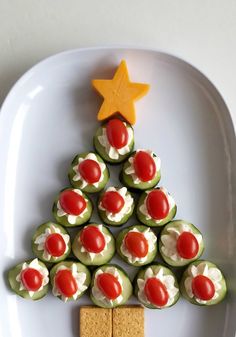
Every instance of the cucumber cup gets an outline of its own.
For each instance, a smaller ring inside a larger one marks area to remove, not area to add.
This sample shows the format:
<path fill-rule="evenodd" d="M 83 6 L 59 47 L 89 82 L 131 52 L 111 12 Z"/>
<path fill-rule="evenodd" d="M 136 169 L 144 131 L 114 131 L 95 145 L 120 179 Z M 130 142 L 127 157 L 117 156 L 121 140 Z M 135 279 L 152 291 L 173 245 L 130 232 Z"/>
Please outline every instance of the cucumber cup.
<path fill-rule="evenodd" d="M 167 264 L 171 266 L 177 267 L 181 267 L 186 265 L 198 259 L 202 254 L 204 250 L 204 246 L 203 237 L 200 231 L 192 224 L 182 220 L 174 220 L 167 224 L 163 229 L 160 234 L 159 239 L 159 250 L 162 257 Z"/>
<path fill-rule="evenodd" d="M 197 305 L 205 306 L 209 306 L 217 304 L 221 302 L 225 298 L 227 291 L 227 287 L 224 276 L 218 267 L 214 263 L 207 261 L 202 260 L 198 260 L 191 263 L 186 269 L 183 274 L 180 284 L 180 290 L 182 295 L 191 303 Z"/>

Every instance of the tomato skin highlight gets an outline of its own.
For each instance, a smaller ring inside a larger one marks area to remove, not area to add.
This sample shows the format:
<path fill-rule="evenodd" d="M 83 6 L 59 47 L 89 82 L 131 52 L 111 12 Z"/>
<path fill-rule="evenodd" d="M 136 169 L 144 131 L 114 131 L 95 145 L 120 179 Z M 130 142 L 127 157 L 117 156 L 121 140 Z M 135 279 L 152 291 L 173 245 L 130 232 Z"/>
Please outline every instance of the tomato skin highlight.
<path fill-rule="evenodd" d="M 192 279 L 192 289 L 194 296 L 202 300 L 203 300 L 207 301 L 212 299 L 215 293 L 215 287 L 211 279 L 203 275 L 198 275 Z"/>
<path fill-rule="evenodd" d="M 150 154 L 144 151 L 139 151 L 135 154 L 133 163 L 134 165 L 134 169 L 136 174 L 141 181 L 146 182 L 151 180 L 155 177 L 156 171 L 156 166 L 155 162 Z"/>
<path fill-rule="evenodd" d="M 21 272 L 21 280 L 25 288 L 29 291 L 35 291 L 39 290 L 42 285 L 43 281 L 43 277 L 41 273 L 36 269 L 28 267 Z"/>
<path fill-rule="evenodd" d="M 105 192 L 101 200 L 102 207 L 106 209 L 108 211 L 114 214 L 119 213 L 124 206 L 125 202 L 123 197 L 116 191 L 107 191 L 109 192 Z"/>
<path fill-rule="evenodd" d="M 61 193 L 59 197 L 59 201 L 62 208 L 66 213 L 77 216 L 79 215 L 85 210 L 86 206 L 86 202 L 84 198 L 73 190 L 66 190 L 62 192 Z"/>
<path fill-rule="evenodd" d="M 105 247 L 106 243 L 105 238 L 102 232 L 95 226 L 91 226 L 93 225 L 89 226 L 88 226 L 83 229 L 80 234 L 80 240 L 82 244 L 88 252 L 98 253 L 102 252 Z"/>
<path fill-rule="evenodd" d="M 199 251 L 199 246 L 198 242 L 196 238 L 192 233 L 188 232 L 182 232 L 178 238 L 177 240 L 176 247 L 179 255 L 183 258 L 187 259 L 191 259 L 195 257 L 198 253 Z"/>
<path fill-rule="evenodd" d="M 162 307 L 166 305 L 168 301 L 169 297 L 167 290 L 164 284 L 158 279 L 154 277 L 152 277 L 147 280 L 145 284 L 144 291 L 148 300 L 154 305 L 159 306 L 157 307 Z"/>
<path fill-rule="evenodd" d="M 112 119 L 110 120 L 109 120 L 106 126 L 106 132 L 108 140 L 111 146 L 117 149 L 118 149 L 122 148 L 127 145 L 128 141 L 128 132 L 126 127 L 122 121 L 118 119 Z"/>
<path fill-rule="evenodd" d="M 90 185 L 99 181 L 101 177 L 101 169 L 99 164 L 95 161 L 90 159 L 86 159 L 81 162 L 78 167 L 79 172 L 84 180 L 86 180 Z"/>
<path fill-rule="evenodd" d="M 122 292 L 122 288 L 117 278 L 113 275 L 109 273 L 105 273 L 105 272 L 97 276 L 97 283 L 98 287 L 103 294 L 109 299 L 111 300 L 115 300 L 121 293 Z"/>
<path fill-rule="evenodd" d="M 78 288 L 76 281 L 73 275 L 71 270 L 67 269 L 63 269 L 65 270 L 60 270 L 56 273 L 55 278 L 55 282 L 56 286 L 61 294 L 62 295 L 69 298 L 70 297 L 71 297 L 77 292 Z"/>
<path fill-rule="evenodd" d="M 150 192 L 147 197 L 146 204 L 148 212 L 151 217 L 156 220 L 161 220 L 167 217 L 170 208 L 169 205 L 168 199 L 164 192 L 161 189 L 157 189 Z"/>
<path fill-rule="evenodd" d="M 58 233 L 51 233 L 53 234 L 49 234 L 45 242 L 45 247 L 48 253 L 54 257 L 59 257 L 63 255 L 65 253 L 66 249 L 66 244 L 62 236 Z"/>
<path fill-rule="evenodd" d="M 148 253 L 148 242 L 144 235 L 145 234 L 143 234 L 139 232 L 132 232 L 132 231 L 127 233 L 124 239 L 125 245 L 128 250 L 132 255 L 136 257 L 141 258 L 145 257 Z"/>

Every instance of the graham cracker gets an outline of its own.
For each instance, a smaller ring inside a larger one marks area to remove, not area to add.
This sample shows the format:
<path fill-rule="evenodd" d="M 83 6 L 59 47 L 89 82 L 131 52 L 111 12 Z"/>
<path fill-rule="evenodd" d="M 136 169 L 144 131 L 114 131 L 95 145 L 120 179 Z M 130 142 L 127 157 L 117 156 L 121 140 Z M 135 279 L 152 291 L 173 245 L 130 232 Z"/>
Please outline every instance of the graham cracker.
<path fill-rule="evenodd" d="M 140 306 L 122 306 L 113 309 L 113 316 L 112 320 L 113 324 L 113 337 L 144 337 L 144 308 Z"/>
<path fill-rule="evenodd" d="M 85 306 L 80 308 L 80 337 L 112 337 L 112 309 L 99 308 L 94 306 Z"/>

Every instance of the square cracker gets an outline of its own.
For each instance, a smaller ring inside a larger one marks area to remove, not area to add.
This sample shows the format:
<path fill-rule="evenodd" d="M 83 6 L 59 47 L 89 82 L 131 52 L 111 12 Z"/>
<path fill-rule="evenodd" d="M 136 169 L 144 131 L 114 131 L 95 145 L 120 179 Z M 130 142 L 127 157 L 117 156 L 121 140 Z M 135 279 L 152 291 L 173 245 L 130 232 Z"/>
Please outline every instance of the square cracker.
<path fill-rule="evenodd" d="M 95 307 L 91 306 L 85 306 L 80 308 L 80 337 L 112 337 L 112 309 L 108 309 Z"/>
<path fill-rule="evenodd" d="M 123 307 L 118 307 L 113 309 L 113 337 L 144 337 L 144 308 L 140 306 L 125 306 Z"/>

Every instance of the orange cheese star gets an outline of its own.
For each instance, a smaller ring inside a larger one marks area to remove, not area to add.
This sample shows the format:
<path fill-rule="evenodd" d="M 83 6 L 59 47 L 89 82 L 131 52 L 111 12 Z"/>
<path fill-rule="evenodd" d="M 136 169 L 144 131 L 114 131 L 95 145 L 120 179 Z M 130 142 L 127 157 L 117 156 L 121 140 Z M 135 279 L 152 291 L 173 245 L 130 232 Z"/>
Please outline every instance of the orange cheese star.
<path fill-rule="evenodd" d="M 97 117 L 99 121 L 105 120 L 115 114 L 118 113 L 131 124 L 134 124 L 136 120 L 134 102 L 145 95 L 148 91 L 150 86 L 148 84 L 138 83 L 134 83 L 130 82 L 126 62 L 123 60 L 120 64 L 112 80 L 92 80 L 92 84 L 104 99 L 103 103 L 98 113 Z"/>

